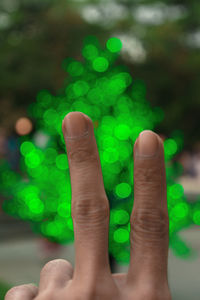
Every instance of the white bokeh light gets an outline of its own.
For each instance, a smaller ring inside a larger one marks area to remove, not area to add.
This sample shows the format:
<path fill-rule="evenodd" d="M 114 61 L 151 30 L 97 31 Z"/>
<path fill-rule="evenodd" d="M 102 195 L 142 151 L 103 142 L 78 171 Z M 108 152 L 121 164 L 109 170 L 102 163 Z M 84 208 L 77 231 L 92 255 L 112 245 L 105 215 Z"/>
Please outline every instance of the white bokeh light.
<path fill-rule="evenodd" d="M 116 2 L 108 1 L 110 2 L 100 3 L 97 5 L 83 5 L 85 6 L 80 8 L 80 12 L 82 16 L 88 23 L 101 25 L 99 26 L 103 27 L 108 27 L 112 26 L 118 21 L 125 19 L 128 15 L 128 11 L 126 7 L 120 4 L 114 3 Z"/>
<path fill-rule="evenodd" d="M 0 29 L 4 29 L 10 26 L 11 22 L 11 19 L 9 14 L 7 13 L 0 13 Z"/>
<path fill-rule="evenodd" d="M 186 44 L 191 47 L 196 48 L 200 48 L 200 30 L 197 31 L 193 33 L 188 34 L 186 37 Z"/>
<path fill-rule="evenodd" d="M 122 56 L 125 61 L 130 61 L 140 63 L 144 62 L 146 58 L 146 52 L 142 44 L 142 42 L 136 37 L 132 35 L 134 34 L 126 34 L 122 33 L 124 34 L 115 34 L 115 36 L 119 38 L 122 42 L 123 46 L 121 52 Z"/>
<path fill-rule="evenodd" d="M 34 135 L 33 139 L 35 143 L 35 145 L 41 148 L 46 148 L 48 143 L 50 139 L 50 136 L 45 133 L 41 130 L 39 131 L 37 131 Z"/>
<path fill-rule="evenodd" d="M 179 5 L 167 5 L 163 3 L 159 2 L 158 3 L 149 5 L 140 5 L 137 7 L 133 9 L 132 13 L 135 20 L 140 23 L 154 25 L 159 25 L 165 22 L 166 21 L 174 21 L 183 17 L 186 15 L 186 10 L 183 6 Z"/>

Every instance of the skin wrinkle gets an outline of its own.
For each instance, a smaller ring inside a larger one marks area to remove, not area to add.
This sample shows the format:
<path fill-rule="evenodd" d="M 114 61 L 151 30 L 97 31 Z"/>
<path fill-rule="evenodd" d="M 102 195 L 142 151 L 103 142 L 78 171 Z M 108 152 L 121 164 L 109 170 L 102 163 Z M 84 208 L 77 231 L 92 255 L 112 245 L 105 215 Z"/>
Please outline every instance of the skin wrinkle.
<path fill-rule="evenodd" d="M 79 168 L 83 167 L 87 167 L 87 163 L 89 160 L 89 163 L 93 162 L 98 164 L 98 162 L 97 158 L 93 155 L 92 156 L 91 149 L 89 152 L 88 149 L 77 149 L 68 153 L 68 159 L 70 160 L 71 164 L 78 164 Z"/>
<path fill-rule="evenodd" d="M 132 225 L 134 229 L 134 233 L 138 232 L 142 234 L 152 235 L 156 237 L 161 238 L 168 233 L 168 222 L 166 216 L 167 215 L 160 210 L 158 213 L 155 209 L 154 212 L 145 210 L 145 212 L 137 209 L 133 216 L 131 224 Z"/>
<path fill-rule="evenodd" d="M 96 205 L 96 201 L 94 201 L 94 199 L 90 194 L 91 199 L 86 196 L 82 196 L 85 198 L 83 200 L 81 196 L 77 197 L 79 199 L 73 200 L 72 201 L 72 214 L 73 218 L 76 222 L 77 223 L 81 224 L 81 223 L 85 224 L 85 225 L 87 229 L 87 224 L 89 224 L 93 223 L 93 225 L 101 225 L 106 222 L 109 217 L 109 206 L 108 202 L 105 197 L 103 197 L 98 200 L 102 199 L 103 200 L 97 202 L 98 205 Z"/>
<path fill-rule="evenodd" d="M 134 173 L 135 177 L 139 183 L 143 184 L 144 182 L 147 183 L 154 183 L 161 182 L 165 176 L 165 174 L 160 172 L 161 166 L 157 165 L 149 165 L 147 169 L 143 169 L 145 168 L 138 163 L 135 163 L 135 169 Z"/>

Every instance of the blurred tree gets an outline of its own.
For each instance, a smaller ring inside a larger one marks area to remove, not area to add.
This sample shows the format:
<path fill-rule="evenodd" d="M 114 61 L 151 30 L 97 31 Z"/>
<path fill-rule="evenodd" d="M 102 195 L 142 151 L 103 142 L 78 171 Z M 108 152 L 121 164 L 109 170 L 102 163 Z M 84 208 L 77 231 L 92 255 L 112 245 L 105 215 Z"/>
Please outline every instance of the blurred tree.
<path fill-rule="evenodd" d="M 63 86 L 55 95 L 46 90 L 42 90 L 38 93 L 36 101 L 29 106 L 29 113 L 36 121 L 37 132 L 32 136 L 24 136 L 20 139 L 21 165 L 21 174 L 14 172 L 6 162 L 2 161 L 0 165 L 0 181 L 2 193 L 8 198 L 4 203 L 3 207 L 5 211 L 14 216 L 29 221 L 34 231 L 46 237 L 53 242 L 66 243 L 73 241 L 73 222 L 71 216 L 71 191 L 69 167 L 65 151 L 65 143 L 61 128 L 61 123 L 65 115 L 71 111 L 81 111 L 90 116 L 94 123 L 95 133 L 102 169 L 105 189 L 110 203 L 109 251 L 118 262 L 129 263 L 130 253 L 130 243 L 129 238 L 130 226 L 129 217 L 131 213 L 133 201 L 133 171 L 132 146 L 141 131 L 145 129 L 154 129 L 156 124 L 163 119 L 163 111 L 158 107 L 152 108 L 146 98 L 146 89 L 143 81 L 133 79 L 128 72 L 128 68 L 115 62 L 119 55 L 122 45 L 121 41 L 115 37 L 108 39 L 105 49 L 101 48 L 95 36 L 87 36 L 84 42 L 81 60 L 76 60 L 68 57 L 63 60 L 62 67 L 68 73 Z M 179 238 L 178 233 L 181 229 L 192 224 L 200 225 L 200 215 L 199 202 L 192 204 L 188 203 L 182 186 L 175 182 L 176 177 L 181 174 L 181 166 L 172 161 L 173 156 L 182 148 L 183 141 L 179 131 L 164 142 L 167 171 L 167 191 L 170 222 L 170 245 L 176 254 L 186 257 L 191 253 L 186 244 Z"/>

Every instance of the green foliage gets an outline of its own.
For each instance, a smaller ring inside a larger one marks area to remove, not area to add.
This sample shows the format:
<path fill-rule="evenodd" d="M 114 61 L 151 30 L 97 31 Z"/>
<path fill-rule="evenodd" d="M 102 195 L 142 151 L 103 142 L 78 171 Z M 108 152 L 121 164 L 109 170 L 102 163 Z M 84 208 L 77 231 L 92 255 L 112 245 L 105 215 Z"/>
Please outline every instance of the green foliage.
<path fill-rule="evenodd" d="M 71 190 L 68 160 L 65 151 L 65 144 L 61 128 L 61 124 L 64 117 L 69 111 L 81 111 L 89 116 L 93 120 L 102 169 L 105 188 L 109 199 L 111 208 L 110 217 L 109 250 L 118 262 L 129 263 L 130 240 L 129 240 L 130 224 L 129 220 L 133 203 L 133 161 L 132 154 L 133 144 L 141 131 L 147 129 L 154 129 L 164 116 L 162 109 L 157 107 L 153 109 L 146 98 L 146 90 L 144 81 L 132 78 L 127 67 L 118 63 L 121 46 L 121 41 L 113 37 L 108 40 L 103 49 L 95 36 L 88 36 L 84 41 L 82 52 L 83 56 L 79 61 L 68 57 L 62 62 L 62 67 L 68 74 L 63 87 L 56 95 L 45 89 L 39 92 L 34 103 L 29 108 L 29 115 L 36 120 L 37 128 L 49 138 L 43 143 L 35 137 L 23 136 L 20 143 L 22 179 L 10 170 L 6 163 L 1 165 L 1 174 L 2 190 L 11 195 L 11 199 L 5 201 L 3 207 L 7 213 L 30 222 L 34 231 L 53 241 L 64 243 L 72 242 L 74 238 L 73 223 L 71 216 Z M 178 233 L 181 229 L 195 223 L 199 225 L 199 205 L 195 209 L 188 203 L 184 193 L 183 187 L 175 182 L 177 175 L 177 166 L 172 162 L 172 158 L 181 150 L 182 142 L 182 134 L 176 130 L 171 137 L 165 140 L 164 144 L 167 173 L 167 190 L 170 225 L 171 248 L 180 256 L 186 256 L 191 252 L 183 250 L 188 247 L 180 240 Z"/>
<path fill-rule="evenodd" d="M 7 284 L 0 282 L 0 300 L 4 300 L 5 298 L 6 293 L 11 287 L 10 288 Z"/>

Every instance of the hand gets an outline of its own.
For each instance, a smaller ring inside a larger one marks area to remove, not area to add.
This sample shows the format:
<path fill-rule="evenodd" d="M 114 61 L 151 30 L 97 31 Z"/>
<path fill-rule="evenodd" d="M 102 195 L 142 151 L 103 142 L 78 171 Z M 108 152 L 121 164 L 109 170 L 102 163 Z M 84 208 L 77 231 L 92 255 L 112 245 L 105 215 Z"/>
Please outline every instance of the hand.
<path fill-rule="evenodd" d="M 67 261 L 61 259 L 52 261 L 46 264 L 41 272 L 39 287 L 32 285 L 27 285 L 15 287 L 8 291 L 5 300 L 55 300 L 166 300 L 171 300 L 167 277 L 169 226 L 166 191 L 166 180 L 163 143 L 159 136 L 151 131 L 145 131 L 141 133 L 134 146 L 134 206 L 130 221 L 131 226 L 130 239 L 131 248 L 129 268 L 127 274 L 111 274 L 108 253 L 109 203 L 105 192 L 99 156 L 93 129 L 92 119 L 80 112 L 71 112 L 65 117 L 62 127 L 65 140 L 69 164 L 72 190 L 72 215 L 74 227 L 75 247 L 75 268 Z"/>

